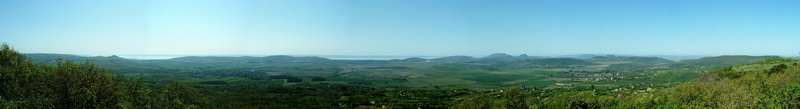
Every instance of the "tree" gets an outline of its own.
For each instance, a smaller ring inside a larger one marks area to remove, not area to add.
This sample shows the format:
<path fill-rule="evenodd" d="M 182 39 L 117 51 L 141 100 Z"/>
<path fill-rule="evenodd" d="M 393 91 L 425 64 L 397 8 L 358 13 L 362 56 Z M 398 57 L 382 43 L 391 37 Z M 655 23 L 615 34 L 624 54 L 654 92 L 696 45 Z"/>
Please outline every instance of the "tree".
<path fill-rule="evenodd" d="M 167 106 L 165 107 L 159 107 L 162 108 L 198 108 L 200 104 L 204 102 L 200 100 L 199 101 L 200 95 L 196 90 L 196 89 L 189 86 L 179 81 L 176 81 L 176 82 L 172 84 L 168 84 L 161 94 L 161 98 L 159 98 L 161 102 L 160 106 Z"/>
<path fill-rule="evenodd" d="M 458 102 L 452 106 L 452 108 L 457 109 L 491 109 L 492 107 L 492 101 L 493 101 L 488 95 L 482 94 L 472 94 L 474 95 L 470 95 L 462 100 L 463 101 Z"/>
<path fill-rule="evenodd" d="M 156 102 L 157 99 L 154 98 L 155 94 L 143 81 L 143 74 L 139 74 L 141 75 L 137 78 L 131 78 L 126 81 L 124 89 L 126 90 L 126 96 L 125 100 L 130 103 L 129 104 L 125 104 L 124 107 L 133 108 L 155 108 L 157 103 Z"/>
<path fill-rule="evenodd" d="M 788 68 L 788 66 L 784 64 L 780 64 L 778 65 L 777 65 L 773 67 L 772 67 L 768 73 L 770 74 L 782 72 L 784 70 Z"/>
<path fill-rule="evenodd" d="M 24 108 L 53 108 L 51 97 L 46 95 L 46 92 L 50 92 L 48 77 L 50 77 L 50 73 L 44 72 L 42 68 L 28 61 L 25 56 L 13 49 L 7 44 L 3 44 L 0 48 L 0 97 L 4 98 L 5 103 L 0 103 L 7 106 L 10 105 L 15 105 L 15 107 Z"/>
<path fill-rule="evenodd" d="M 3 44 L 0 48 L 0 89 L 0 98 L 2 98 L 0 104 L 10 107 L 10 105 L 21 108 L 120 108 L 120 106 L 132 106 L 126 99 L 124 86 L 120 82 L 119 77 L 111 73 L 107 70 L 96 66 L 87 60 L 82 63 L 75 63 L 70 60 L 59 59 L 55 60 L 58 63 L 54 66 L 39 66 L 28 61 L 25 56 L 10 48 L 7 44 Z"/>
<path fill-rule="evenodd" d="M 528 105 L 526 101 L 525 103 L 525 98 L 527 94 L 522 91 L 521 88 L 517 87 L 512 87 L 502 92 L 503 97 L 506 99 L 507 99 L 506 105 L 508 108 L 515 109 L 527 109 L 528 107 Z"/>
<path fill-rule="evenodd" d="M 77 64 L 69 60 L 57 59 L 57 67 L 46 67 L 46 72 L 53 72 L 53 74 L 50 85 L 53 91 L 52 96 L 56 96 L 56 107 L 75 108 L 108 108 L 115 107 L 124 102 L 123 87 L 117 76 L 112 74 L 104 68 L 99 68 L 87 61 L 81 64 Z"/>
<path fill-rule="evenodd" d="M 766 96 L 758 101 L 761 104 L 766 107 L 771 108 L 800 108 L 800 85 L 794 84 L 790 84 L 783 88 L 778 89 L 769 91 Z"/>

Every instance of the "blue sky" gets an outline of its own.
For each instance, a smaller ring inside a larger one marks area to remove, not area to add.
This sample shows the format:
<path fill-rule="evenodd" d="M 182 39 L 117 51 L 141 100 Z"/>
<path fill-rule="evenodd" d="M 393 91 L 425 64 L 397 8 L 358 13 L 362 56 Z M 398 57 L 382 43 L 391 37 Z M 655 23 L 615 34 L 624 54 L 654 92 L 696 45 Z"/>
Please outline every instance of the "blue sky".
<path fill-rule="evenodd" d="M 597 54 L 665 55 L 772 55 L 795 56 L 800 52 L 800 1 L 794 0 L 718 0 L 476 0 L 264 0 L 154 0 L 150 1 L 102 0 L 91 1 L 45 0 L 0 0 L 0 41 L 7 42 L 24 53 L 55 53 L 101 55 L 123 54 L 276 54 L 335 55 L 423 55 L 434 56 L 457 55 L 487 55 L 491 53 L 542 55 Z"/>

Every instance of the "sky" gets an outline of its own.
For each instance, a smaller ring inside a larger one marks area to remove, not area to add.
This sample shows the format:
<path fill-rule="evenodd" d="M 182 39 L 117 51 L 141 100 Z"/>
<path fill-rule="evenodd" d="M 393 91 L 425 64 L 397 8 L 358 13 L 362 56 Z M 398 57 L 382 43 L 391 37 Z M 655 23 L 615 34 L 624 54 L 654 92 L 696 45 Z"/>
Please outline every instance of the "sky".
<path fill-rule="evenodd" d="M 22 53 L 51 53 L 97 55 L 152 54 L 207 54 L 336 55 L 406 55 L 429 56 L 468 55 L 486 55 L 494 53 L 523 54 L 545 56 L 580 54 L 678 55 L 768 55 L 797 56 L 800 51 L 800 1 L 796 0 L 129 0 L 0 0 L 0 42 L 6 42 Z"/>

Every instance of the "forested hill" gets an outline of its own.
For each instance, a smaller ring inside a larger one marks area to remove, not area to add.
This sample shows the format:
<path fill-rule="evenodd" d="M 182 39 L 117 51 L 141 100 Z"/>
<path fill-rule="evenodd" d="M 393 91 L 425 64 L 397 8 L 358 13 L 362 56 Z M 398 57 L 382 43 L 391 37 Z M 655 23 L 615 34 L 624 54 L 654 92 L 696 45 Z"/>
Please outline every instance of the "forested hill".
<path fill-rule="evenodd" d="M 139 78 L 122 79 L 104 68 L 88 63 L 76 63 L 69 60 L 57 59 L 53 65 L 45 65 L 41 66 L 31 62 L 30 58 L 21 54 L 4 44 L 0 49 L 0 108 L 13 109 L 46 109 L 61 108 L 65 109 L 92 108 L 159 108 L 166 109 L 189 108 L 196 108 L 200 105 L 208 102 L 204 99 L 198 97 L 198 92 L 193 88 L 181 83 L 177 82 L 164 86 L 155 86 L 162 89 L 152 89 Z M 80 58 L 70 55 L 39 55 L 39 58 L 70 56 L 73 58 Z M 110 58 L 111 61 L 114 57 L 96 57 L 101 59 Z"/>
<path fill-rule="evenodd" d="M 664 64 L 675 63 L 675 61 L 668 60 L 663 58 L 655 57 L 648 57 L 628 56 L 620 56 L 609 55 L 605 56 L 598 56 L 591 58 L 587 59 L 594 62 L 629 62 L 633 63 L 650 64 L 660 64 L 658 63 Z"/>
<path fill-rule="evenodd" d="M 731 55 L 729 56 L 707 57 L 699 59 L 683 60 L 673 66 L 674 67 L 708 67 L 717 68 L 721 67 L 737 65 L 747 63 L 753 62 L 766 59 L 775 58 L 779 58 L 779 56 L 749 56 L 735 55 Z"/>
<path fill-rule="evenodd" d="M 655 93 L 652 102 L 664 102 L 660 105 L 673 105 L 688 108 L 800 108 L 800 77 L 800 71 L 799 60 L 787 58 L 771 58 L 751 63 L 725 67 L 707 74 L 692 81 L 681 84 L 670 90 L 666 90 L 662 93 Z M 665 99 L 664 101 L 658 101 L 659 97 Z"/>
<path fill-rule="evenodd" d="M 34 53 L 32 54 L 24 54 L 29 60 L 37 64 L 44 65 L 48 65 L 46 64 L 52 65 L 57 63 L 53 60 L 59 59 L 63 59 L 77 61 L 91 61 L 96 63 L 105 64 L 133 61 L 134 60 L 126 59 L 114 55 L 110 56 L 99 56 L 91 57 L 75 55 L 67 54 L 48 54 L 38 53 Z"/>
<path fill-rule="evenodd" d="M 567 67 L 582 66 L 593 65 L 597 65 L 597 63 L 590 62 L 585 60 L 570 58 L 546 58 L 542 59 L 529 59 L 511 62 L 509 62 L 512 66 L 521 67 Z"/>
<path fill-rule="evenodd" d="M 617 92 L 604 94 L 597 91 L 584 91 L 560 93 L 547 97 L 526 98 L 517 95 L 524 94 L 513 88 L 501 93 L 474 94 L 464 98 L 454 104 L 454 108 L 486 108 L 509 107 L 543 108 L 547 109 L 552 108 L 638 108 L 642 109 L 659 108 L 723 108 L 727 109 L 740 108 L 778 108 L 782 109 L 791 108 L 800 108 L 800 77 L 800 60 L 788 58 L 772 58 L 746 64 L 725 67 L 707 74 L 688 82 L 678 84 L 673 87 L 662 89 L 650 89 L 632 92 Z M 497 104 L 497 102 L 516 102 L 524 105 Z M 519 101 L 528 99 L 527 102 Z"/>

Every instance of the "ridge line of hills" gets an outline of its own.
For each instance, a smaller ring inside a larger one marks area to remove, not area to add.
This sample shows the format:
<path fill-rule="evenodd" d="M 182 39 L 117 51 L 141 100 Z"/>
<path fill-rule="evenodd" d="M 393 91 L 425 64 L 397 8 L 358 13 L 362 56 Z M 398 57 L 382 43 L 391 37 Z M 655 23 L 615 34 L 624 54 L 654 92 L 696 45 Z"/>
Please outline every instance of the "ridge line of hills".
<path fill-rule="evenodd" d="M 383 61 L 416 60 L 446 61 L 456 61 L 463 62 L 467 61 L 490 60 L 516 60 L 535 59 L 558 58 L 588 59 L 599 57 L 606 57 L 610 56 L 615 57 L 631 57 L 654 58 L 659 58 L 673 61 L 690 60 L 696 60 L 702 58 L 716 57 L 737 56 L 750 56 L 752 55 L 731 55 L 709 56 L 693 56 L 693 58 L 681 59 L 678 60 L 674 59 L 669 59 L 659 56 L 653 56 L 649 55 L 645 56 L 629 55 L 617 55 L 589 54 L 568 55 L 560 56 L 529 56 L 526 54 L 522 54 L 518 56 L 514 56 L 503 53 L 495 53 L 487 56 L 479 57 L 470 56 L 464 55 L 457 55 L 440 57 L 428 59 L 417 57 L 410 57 L 402 59 L 374 60 L 375 61 Z M 242 58 L 266 58 L 277 57 L 300 58 L 315 58 L 327 60 L 356 61 L 374 61 L 371 59 L 334 59 L 318 56 L 304 56 L 282 55 L 256 56 L 182 56 L 173 58 L 165 59 L 144 59 L 126 58 L 120 57 L 116 55 L 106 56 L 87 56 L 71 54 L 43 53 L 22 53 L 25 55 L 37 57 L 54 58 L 62 58 L 75 60 L 98 59 L 104 58 L 111 59 L 117 58 L 121 59 L 132 60 L 140 60 L 144 61 L 153 60 L 178 60 L 198 58 L 225 58 L 229 59 Z M 763 55 L 761 56 L 779 57 L 781 56 L 767 55 Z M 800 57 L 787 57 L 790 58 L 800 59 Z M 754 57 L 760 57 L 758 56 L 752 56 Z"/>
<path fill-rule="evenodd" d="M 440 56 L 385 56 L 373 55 L 375 56 L 367 55 L 299 55 L 119 55 L 121 56 L 113 55 L 108 56 L 98 55 L 85 55 L 69 54 L 47 53 L 22 53 L 24 54 L 47 55 L 66 55 L 78 57 L 110 57 L 115 56 L 124 58 L 128 59 L 139 60 L 162 60 L 174 58 L 189 57 L 257 57 L 280 56 L 307 57 L 315 57 L 328 58 L 334 60 L 388 60 L 412 58 L 418 58 L 431 59 L 447 57 L 456 57 L 454 56 L 463 57 L 479 58 L 496 57 L 513 57 L 523 59 L 557 58 L 566 58 L 587 59 L 599 56 L 609 56 L 613 55 L 615 56 L 638 57 L 657 57 L 666 59 L 676 61 L 691 59 L 697 59 L 705 57 L 713 57 L 715 56 L 697 55 L 637 55 L 615 54 L 581 54 L 569 55 L 547 56 L 530 56 L 526 54 L 521 54 L 517 56 L 514 56 L 503 53 L 494 53 L 486 56 L 470 55 L 462 55 Z M 775 56 L 773 55 L 759 55 L 762 56 Z M 793 58 L 800 58 L 800 57 L 790 57 Z M 718 55 L 721 56 L 728 56 L 726 55 Z"/>

